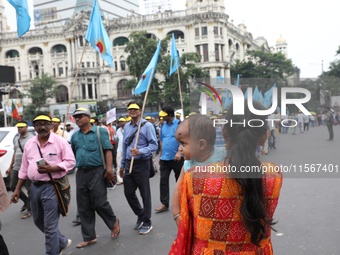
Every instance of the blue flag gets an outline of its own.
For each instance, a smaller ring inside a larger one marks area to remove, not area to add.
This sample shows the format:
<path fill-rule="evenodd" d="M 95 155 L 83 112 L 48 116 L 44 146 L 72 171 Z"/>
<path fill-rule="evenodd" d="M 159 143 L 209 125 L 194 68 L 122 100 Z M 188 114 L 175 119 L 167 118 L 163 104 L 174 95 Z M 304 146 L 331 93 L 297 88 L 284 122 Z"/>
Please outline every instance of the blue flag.
<path fill-rule="evenodd" d="M 30 23 L 31 19 L 29 15 L 28 10 L 27 0 L 8 0 L 9 3 L 16 9 L 17 23 L 17 30 L 18 36 L 19 38 L 25 34 L 29 29 L 30 27 Z"/>
<path fill-rule="evenodd" d="M 169 76 L 171 76 L 180 66 L 180 62 L 179 58 L 178 53 L 175 42 L 174 34 L 172 33 L 171 49 L 170 52 L 171 58 L 170 67 L 170 71 Z"/>
<path fill-rule="evenodd" d="M 272 103 L 273 93 L 273 88 L 277 87 L 276 86 L 276 82 L 269 90 L 265 92 L 264 101 L 264 105 L 266 108 L 270 107 Z"/>
<path fill-rule="evenodd" d="M 102 59 L 103 59 L 107 62 L 110 67 L 113 67 L 113 59 L 111 51 L 112 44 L 106 31 L 101 18 L 100 10 L 97 1 L 98 0 L 94 0 L 94 2 L 89 22 L 88 27 L 85 38 L 97 52 L 99 52 Z"/>
<path fill-rule="evenodd" d="M 153 78 L 158 60 L 158 59 L 160 52 L 161 44 L 161 40 L 159 40 L 157 48 L 149 64 L 142 75 L 142 76 L 133 92 L 134 95 L 140 94 L 146 91 L 148 87 L 149 82 L 150 80 L 150 85 Z"/>

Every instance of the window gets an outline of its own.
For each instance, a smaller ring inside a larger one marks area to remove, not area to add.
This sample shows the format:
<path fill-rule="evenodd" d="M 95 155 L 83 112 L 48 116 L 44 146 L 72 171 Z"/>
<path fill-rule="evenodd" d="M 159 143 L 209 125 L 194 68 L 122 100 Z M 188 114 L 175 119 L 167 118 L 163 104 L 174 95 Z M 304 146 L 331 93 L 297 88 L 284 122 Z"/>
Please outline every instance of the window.
<path fill-rule="evenodd" d="M 237 42 L 235 46 L 237 51 L 239 51 L 239 44 Z"/>
<path fill-rule="evenodd" d="M 214 26 L 214 35 L 218 35 L 218 27 L 216 26 Z"/>
<path fill-rule="evenodd" d="M 202 30 L 202 36 L 207 35 L 207 27 L 203 27 L 201 28 Z"/>
<path fill-rule="evenodd" d="M 197 54 L 201 57 L 200 46 L 201 45 L 197 45 L 195 46 Z M 200 61 L 201 61 L 201 60 L 200 59 Z"/>
<path fill-rule="evenodd" d="M 89 68 L 91 67 L 91 62 L 86 62 L 86 67 Z"/>
<path fill-rule="evenodd" d="M 216 76 L 221 76 L 221 72 L 222 71 L 218 70 L 217 69 Z"/>
<path fill-rule="evenodd" d="M 197 38 L 200 34 L 199 33 L 199 28 L 195 28 L 195 35 Z"/>
<path fill-rule="evenodd" d="M 57 103 L 62 102 L 67 102 L 69 100 L 68 95 L 68 90 L 66 86 L 62 85 L 60 86 L 58 86 L 57 90 L 56 99 Z"/>
<path fill-rule="evenodd" d="M 208 62 L 209 61 L 208 50 L 208 44 L 203 44 L 203 62 Z"/>
<path fill-rule="evenodd" d="M 83 43 L 83 36 L 79 36 L 79 45 L 81 46 L 85 45 Z"/>
<path fill-rule="evenodd" d="M 121 70 L 124 71 L 126 70 L 126 61 L 125 60 L 121 60 L 120 62 Z"/>
<path fill-rule="evenodd" d="M 61 76 L 63 75 L 63 68 L 62 67 L 58 67 L 58 71 L 60 77 Z"/>
<path fill-rule="evenodd" d="M 114 61 L 115 72 L 116 71 L 118 70 L 117 64 L 117 61 Z"/>
<path fill-rule="evenodd" d="M 223 36 L 223 30 L 221 26 L 220 29 L 220 35 Z"/>
<path fill-rule="evenodd" d="M 82 99 L 86 99 L 86 90 L 85 85 L 83 82 L 81 85 L 82 97 Z"/>
<path fill-rule="evenodd" d="M 53 77 L 56 77 L 56 70 L 57 69 L 53 68 Z"/>
<path fill-rule="evenodd" d="M 220 61 L 219 50 L 219 44 L 215 44 L 215 61 Z"/>
<path fill-rule="evenodd" d="M 127 80 L 122 80 L 118 82 L 117 87 L 117 94 L 118 98 L 126 98 L 131 97 L 131 90 L 127 89 L 124 88 L 126 87 L 124 87 Z"/>

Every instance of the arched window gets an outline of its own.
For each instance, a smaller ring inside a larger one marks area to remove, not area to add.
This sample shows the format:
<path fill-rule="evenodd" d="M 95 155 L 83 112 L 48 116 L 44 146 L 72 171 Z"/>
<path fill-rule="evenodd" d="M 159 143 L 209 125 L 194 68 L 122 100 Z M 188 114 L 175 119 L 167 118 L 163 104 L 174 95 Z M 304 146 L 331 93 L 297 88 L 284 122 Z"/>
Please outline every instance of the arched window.
<path fill-rule="evenodd" d="M 236 47 L 236 51 L 239 51 L 239 44 L 237 42 L 235 46 Z"/>
<path fill-rule="evenodd" d="M 15 89 L 11 90 L 9 94 L 9 98 L 15 99 L 16 98 L 21 98 L 21 94 L 19 90 Z"/>
<path fill-rule="evenodd" d="M 14 58 L 19 57 L 19 52 L 16 50 L 10 50 L 6 52 L 6 58 Z"/>
<path fill-rule="evenodd" d="M 125 87 L 124 87 L 127 80 L 120 80 L 117 85 L 117 93 L 118 99 L 127 98 L 131 97 L 131 90 L 129 89 L 125 89 Z"/>
<path fill-rule="evenodd" d="M 120 65 L 121 71 L 125 71 L 126 69 L 126 64 L 125 57 L 123 56 L 121 57 L 120 58 Z"/>
<path fill-rule="evenodd" d="M 185 37 L 184 33 L 182 31 L 178 30 L 172 30 L 174 31 L 170 31 L 167 35 L 172 35 L 172 33 L 173 33 L 176 40 L 179 38 L 184 39 Z"/>
<path fill-rule="evenodd" d="M 233 44 L 233 42 L 230 38 L 228 41 L 228 45 L 230 48 Z"/>
<path fill-rule="evenodd" d="M 120 46 L 127 45 L 125 44 L 129 41 L 128 38 L 124 37 L 120 37 L 116 38 L 113 42 L 113 46 Z"/>
<path fill-rule="evenodd" d="M 53 46 L 51 50 L 51 51 L 52 54 L 56 53 L 60 53 L 67 52 L 67 50 L 65 46 L 61 44 L 59 44 L 54 46 Z"/>
<path fill-rule="evenodd" d="M 41 48 L 37 47 L 32 47 L 34 48 L 30 48 L 28 52 L 30 52 L 28 53 L 32 55 L 39 54 L 43 55 L 43 52 Z"/>
<path fill-rule="evenodd" d="M 66 102 L 68 102 L 69 101 L 68 90 L 66 86 L 62 85 L 61 85 L 57 87 L 56 99 L 57 103 Z"/>
<path fill-rule="evenodd" d="M 157 40 L 157 38 L 154 34 L 150 33 L 148 33 L 144 35 L 147 37 L 145 38 Z"/>

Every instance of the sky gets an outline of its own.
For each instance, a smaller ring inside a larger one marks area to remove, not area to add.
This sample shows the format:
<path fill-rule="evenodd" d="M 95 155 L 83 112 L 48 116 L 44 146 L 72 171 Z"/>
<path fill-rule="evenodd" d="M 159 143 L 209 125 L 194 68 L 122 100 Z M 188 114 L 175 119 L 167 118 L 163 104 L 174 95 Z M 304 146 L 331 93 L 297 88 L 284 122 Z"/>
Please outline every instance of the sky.
<path fill-rule="evenodd" d="M 229 21 L 232 21 L 235 26 L 243 22 L 247 27 L 248 32 L 252 33 L 253 37 L 263 36 L 267 39 L 269 46 L 275 46 L 276 40 L 281 36 L 285 38 L 288 44 L 288 58 L 292 59 L 293 64 L 301 70 L 300 78 L 315 78 L 321 74 L 322 70 L 327 71 L 329 67 L 329 63 L 337 58 L 335 53 L 340 45 L 340 25 L 338 14 L 340 7 L 340 1 L 332 0 L 315 1 L 299 0 L 287 0 L 283 1 L 271 0 L 225 0 L 225 6 L 226 12 L 229 16 Z M 7 0 L 3 0 L 6 10 L 5 12 L 12 30 L 16 28 L 15 16 L 13 7 L 8 4 Z M 173 7 L 177 10 L 185 8 L 185 1 L 181 0 L 171 0 Z M 33 0 L 28 0 L 29 6 L 32 6 Z M 30 12 L 33 13 L 32 7 Z"/>

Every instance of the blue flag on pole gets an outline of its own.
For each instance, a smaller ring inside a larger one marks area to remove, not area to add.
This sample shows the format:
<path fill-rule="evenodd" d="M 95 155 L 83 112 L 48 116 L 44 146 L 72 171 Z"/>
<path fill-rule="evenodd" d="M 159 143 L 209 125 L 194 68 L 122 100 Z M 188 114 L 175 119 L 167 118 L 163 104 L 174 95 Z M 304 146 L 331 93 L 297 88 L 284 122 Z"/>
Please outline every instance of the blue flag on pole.
<path fill-rule="evenodd" d="M 179 56 L 178 53 L 175 42 L 174 34 L 172 33 L 171 49 L 170 52 L 171 58 L 170 67 L 170 71 L 169 76 L 170 76 L 179 68 L 180 64 Z"/>
<path fill-rule="evenodd" d="M 17 30 L 18 36 L 19 38 L 25 34 L 29 29 L 30 27 L 30 23 L 31 19 L 29 15 L 28 9 L 27 0 L 8 0 L 9 3 L 16 9 L 17 25 Z"/>
<path fill-rule="evenodd" d="M 150 79 L 152 80 L 154 75 L 160 52 L 161 44 L 161 40 L 159 40 L 157 48 L 149 64 L 142 75 L 133 93 L 135 95 L 140 94 L 146 91 L 147 90 Z"/>
<path fill-rule="evenodd" d="M 113 59 L 111 51 L 112 44 L 106 31 L 101 18 L 100 10 L 97 1 L 98 0 L 94 0 L 94 2 L 90 18 L 88 25 L 88 27 L 85 38 L 97 52 L 99 52 L 102 59 L 103 59 L 107 62 L 110 67 L 113 67 Z"/>

